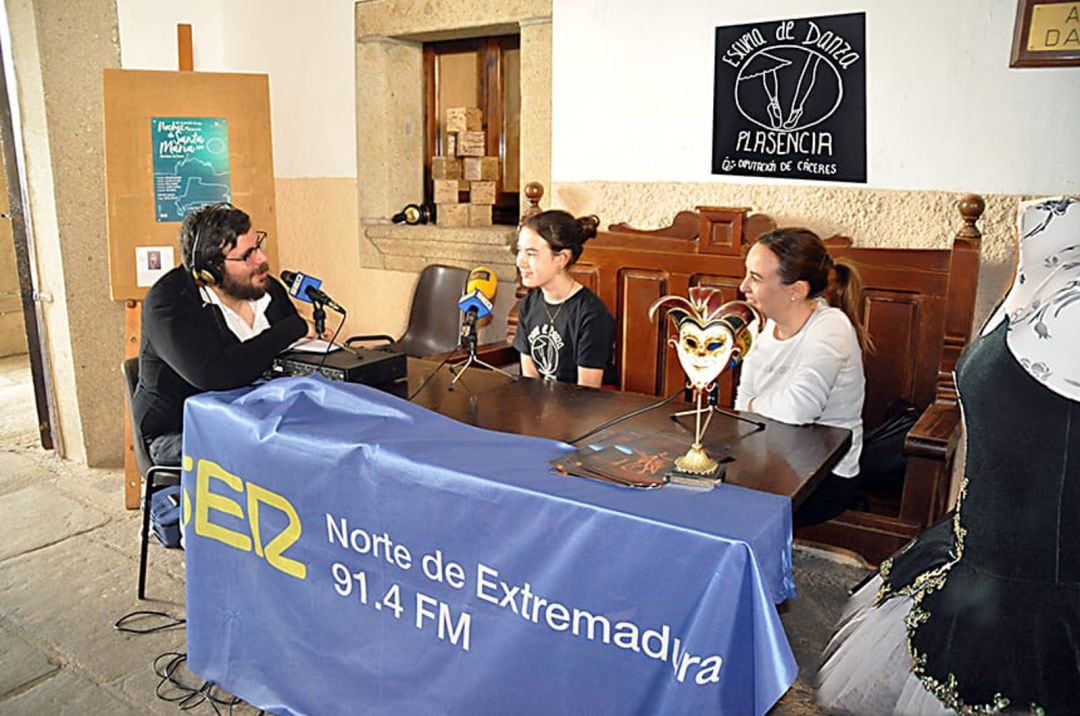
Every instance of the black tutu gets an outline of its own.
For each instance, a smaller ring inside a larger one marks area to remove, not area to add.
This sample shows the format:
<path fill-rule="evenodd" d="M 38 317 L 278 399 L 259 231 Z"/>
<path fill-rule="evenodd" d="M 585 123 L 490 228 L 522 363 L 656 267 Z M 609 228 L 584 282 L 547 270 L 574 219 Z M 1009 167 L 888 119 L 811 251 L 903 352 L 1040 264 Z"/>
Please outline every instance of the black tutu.
<path fill-rule="evenodd" d="M 1007 351 L 1004 324 L 972 345 L 956 368 L 968 432 L 968 459 L 957 513 L 924 532 L 909 546 L 882 565 L 878 576 L 853 597 L 829 646 L 819 677 L 818 701 L 832 712 L 862 714 L 910 714 L 1028 712 L 1042 714 L 1080 714 L 1080 514 L 1080 413 L 1076 403 L 1049 390 L 1032 378 Z"/>

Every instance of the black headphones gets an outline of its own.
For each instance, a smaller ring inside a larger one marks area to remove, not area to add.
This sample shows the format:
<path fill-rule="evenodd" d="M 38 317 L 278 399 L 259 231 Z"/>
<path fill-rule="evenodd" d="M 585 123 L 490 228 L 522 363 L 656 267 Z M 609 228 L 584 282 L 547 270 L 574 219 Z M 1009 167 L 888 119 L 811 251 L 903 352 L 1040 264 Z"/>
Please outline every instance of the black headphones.
<path fill-rule="evenodd" d="M 404 223 L 409 225 L 426 224 L 433 220 L 433 209 L 426 203 L 424 204 L 408 204 L 398 213 L 391 217 L 392 222 L 396 224 Z"/>
<path fill-rule="evenodd" d="M 203 234 L 221 223 L 227 216 L 227 212 L 236 209 L 231 203 L 222 202 L 200 209 L 201 213 L 193 228 L 194 238 L 190 253 L 190 273 L 199 286 L 215 286 L 223 281 L 223 267 L 215 264 L 209 257 L 208 242 L 203 239 Z M 220 249 L 220 245 L 211 245 L 212 249 Z"/>

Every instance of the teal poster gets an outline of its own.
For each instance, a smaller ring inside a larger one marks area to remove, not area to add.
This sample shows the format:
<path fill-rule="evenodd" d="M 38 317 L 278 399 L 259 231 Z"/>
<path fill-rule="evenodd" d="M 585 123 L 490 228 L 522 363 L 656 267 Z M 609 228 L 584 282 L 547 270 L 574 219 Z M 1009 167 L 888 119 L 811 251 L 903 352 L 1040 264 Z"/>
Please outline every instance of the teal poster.
<path fill-rule="evenodd" d="M 223 118 L 151 117 L 156 222 L 179 222 L 190 211 L 206 205 L 230 201 L 230 175 L 227 119 Z"/>

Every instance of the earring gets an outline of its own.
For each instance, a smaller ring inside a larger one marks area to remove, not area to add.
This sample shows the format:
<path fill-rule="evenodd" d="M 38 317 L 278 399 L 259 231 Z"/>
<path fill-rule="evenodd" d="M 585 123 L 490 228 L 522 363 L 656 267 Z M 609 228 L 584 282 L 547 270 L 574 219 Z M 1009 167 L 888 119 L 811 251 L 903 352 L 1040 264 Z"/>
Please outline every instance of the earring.
<path fill-rule="evenodd" d="M 795 296 L 793 295 L 792 294 L 789 298 L 790 303 L 795 301 Z"/>

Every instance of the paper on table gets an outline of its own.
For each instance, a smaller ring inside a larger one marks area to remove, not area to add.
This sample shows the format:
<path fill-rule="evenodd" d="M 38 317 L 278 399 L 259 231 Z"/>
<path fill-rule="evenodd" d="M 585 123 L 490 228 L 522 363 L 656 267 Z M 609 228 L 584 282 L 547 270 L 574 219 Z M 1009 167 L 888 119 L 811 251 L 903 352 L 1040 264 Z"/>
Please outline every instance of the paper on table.
<path fill-rule="evenodd" d="M 301 338 L 287 348 L 287 350 L 292 350 L 304 352 L 321 353 L 326 353 L 329 346 L 329 353 L 343 348 L 337 344 L 332 345 L 327 341 L 320 339 L 315 339 Z"/>

